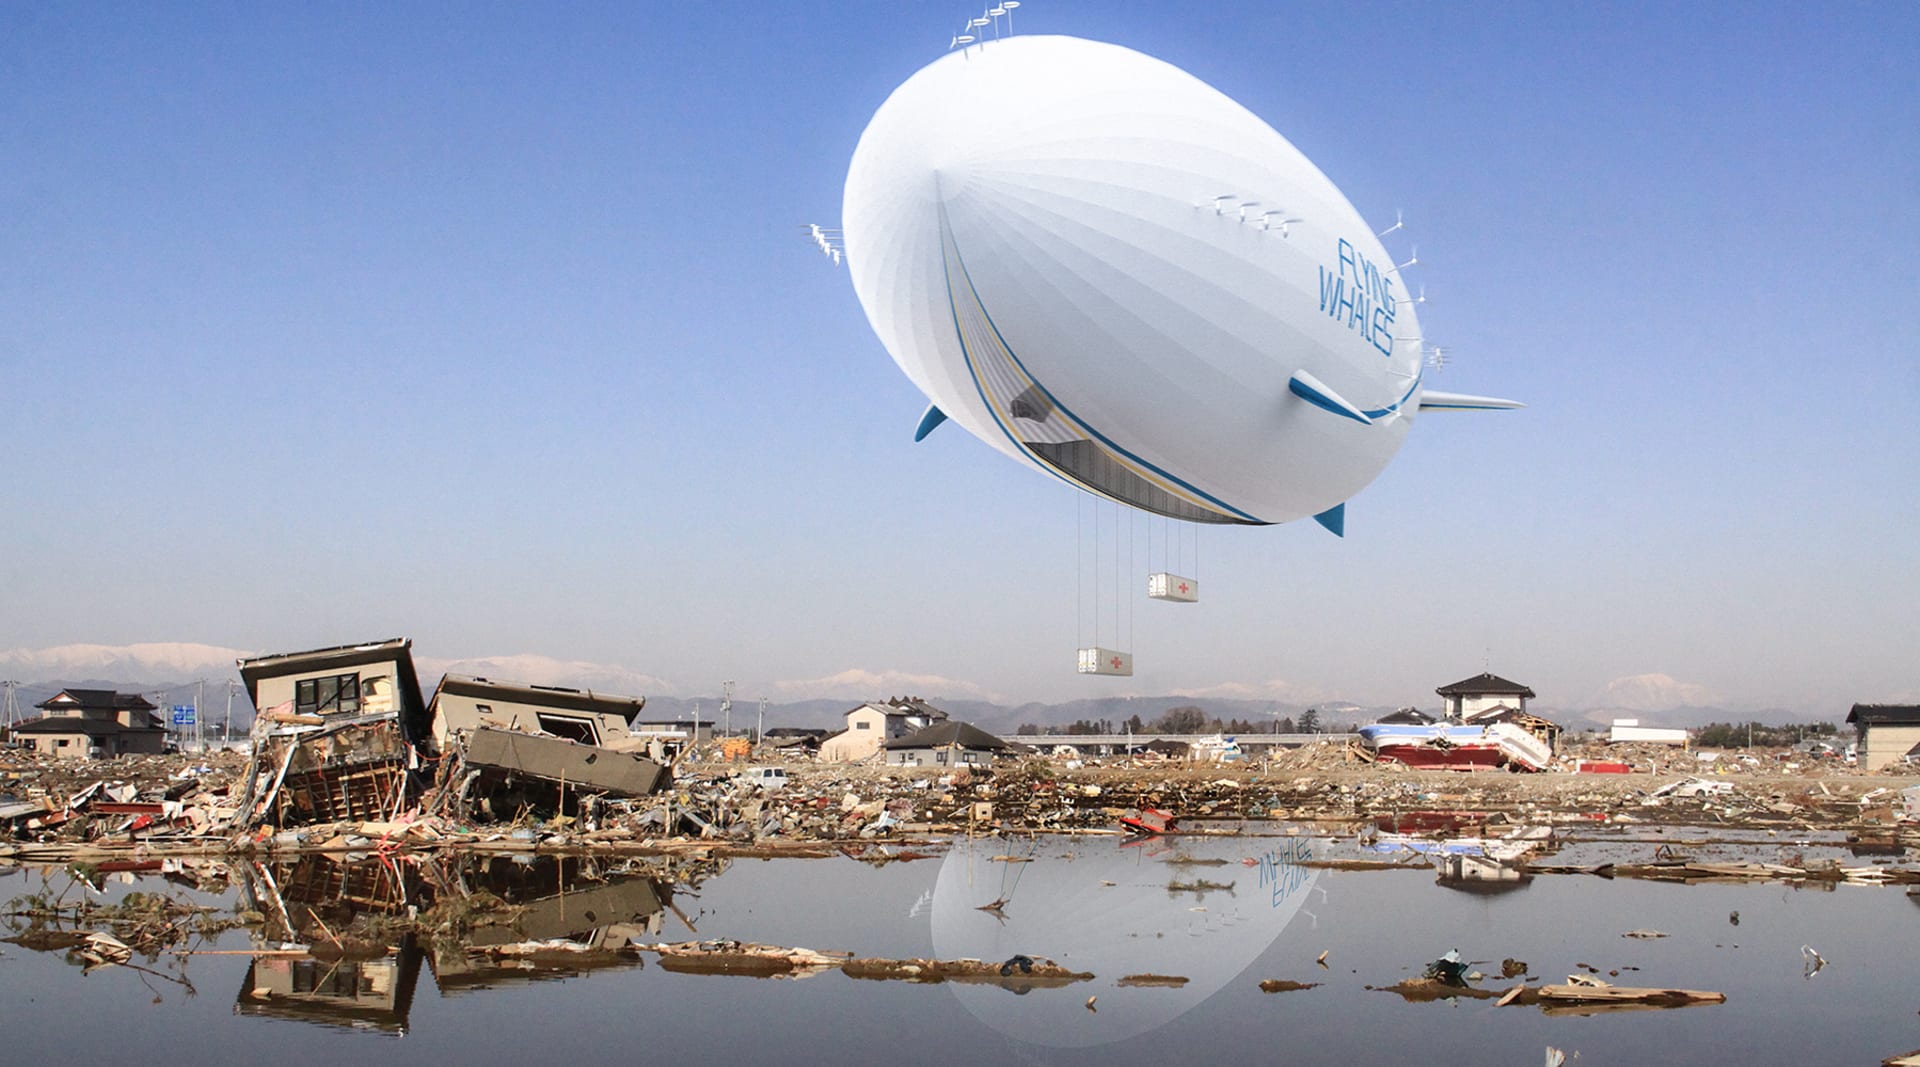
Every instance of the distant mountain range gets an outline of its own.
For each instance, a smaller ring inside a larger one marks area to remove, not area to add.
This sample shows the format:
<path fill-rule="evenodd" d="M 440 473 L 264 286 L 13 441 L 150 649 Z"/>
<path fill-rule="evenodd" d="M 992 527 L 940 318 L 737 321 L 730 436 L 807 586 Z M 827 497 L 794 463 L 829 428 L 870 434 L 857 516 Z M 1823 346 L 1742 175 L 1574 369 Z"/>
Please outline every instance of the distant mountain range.
<path fill-rule="evenodd" d="M 235 661 L 258 653 L 187 642 L 121 646 L 80 645 L 0 651 L 0 677 L 20 681 L 16 696 L 19 717 L 36 715 L 34 706 L 66 687 L 101 688 L 145 694 L 158 705 L 191 704 L 199 681 L 205 680 L 203 722 L 218 722 L 225 713 L 228 679 L 238 680 Z M 1338 730 L 1372 721 L 1396 708 L 1335 701 L 1306 704 L 1242 698 L 1165 696 L 1092 698 L 1059 703 L 1002 704 L 973 698 L 946 699 L 936 692 L 920 694 L 956 717 L 996 733 L 1013 734 L 1021 725 L 1064 726 L 1077 720 L 1123 722 L 1134 715 L 1148 723 L 1175 707 L 1198 706 L 1211 718 L 1269 724 L 1282 717 L 1297 720 L 1311 707 L 1317 710 L 1324 728 Z M 535 655 L 460 659 L 415 658 L 422 685 L 429 695 L 444 673 L 469 674 L 503 680 L 647 696 L 647 718 L 687 721 L 698 711 L 703 722 L 720 717 L 719 698 L 657 695 L 664 684 L 659 678 L 614 666 Z M 1824 718 L 1778 708 L 1739 712 L 1703 702 L 1661 706 L 1661 700 L 1709 694 L 1658 674 L 1618 680 L 1599 696 L 1599 707 L 1563 708 L 1535 701 L 1531 709 L 1570 728 L 1603 728 L 1615 718 L 1639 718 L 1644 724 L 1693 728 L 1713 722 L 1803 723 Z M 840 698 L 792 700 L 767 704 L 765 726 L 837 727 L 856 700 Z M 730 717 L 735 730 L 753 727 L 759 716 L 758 700 L 737 699 Z M 242 687 L 233 700 L 235 728 L 251 720 L 252 708 Z M 881 700 L 898 693 L 873 693 L 868 699 Z M 1422 710 L 1437 712 L 1437 703 Z"/>

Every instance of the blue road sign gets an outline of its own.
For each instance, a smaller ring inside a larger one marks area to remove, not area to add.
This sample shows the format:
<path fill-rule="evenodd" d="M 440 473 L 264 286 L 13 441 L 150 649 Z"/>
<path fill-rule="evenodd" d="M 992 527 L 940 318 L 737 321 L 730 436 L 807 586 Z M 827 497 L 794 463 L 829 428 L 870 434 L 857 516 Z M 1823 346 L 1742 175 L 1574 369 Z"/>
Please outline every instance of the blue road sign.
<path fill-rule="evenodd" d="M 172 709 L 172 725 L 195 725 L 195 708 L 190 705 L 174 705 Z"/>

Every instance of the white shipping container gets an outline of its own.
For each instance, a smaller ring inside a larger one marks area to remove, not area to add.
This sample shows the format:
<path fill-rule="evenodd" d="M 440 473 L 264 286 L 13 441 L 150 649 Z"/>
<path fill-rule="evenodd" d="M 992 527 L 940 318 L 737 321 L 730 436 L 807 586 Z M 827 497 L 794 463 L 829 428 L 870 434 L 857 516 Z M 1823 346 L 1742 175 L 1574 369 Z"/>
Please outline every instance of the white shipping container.
<path fill-rule="evenodd" d="M 1148 598 L 1189 603 L 1198 601 L 1198 581 L 1163 572 L 1149 575 Z"/>
<path fill-rule="evenodd" d="M 1132 654 L 1097 647 L 1079 649 L 1078 673 L 1123 676 L 1131 676 L 1133 672 Z"/>

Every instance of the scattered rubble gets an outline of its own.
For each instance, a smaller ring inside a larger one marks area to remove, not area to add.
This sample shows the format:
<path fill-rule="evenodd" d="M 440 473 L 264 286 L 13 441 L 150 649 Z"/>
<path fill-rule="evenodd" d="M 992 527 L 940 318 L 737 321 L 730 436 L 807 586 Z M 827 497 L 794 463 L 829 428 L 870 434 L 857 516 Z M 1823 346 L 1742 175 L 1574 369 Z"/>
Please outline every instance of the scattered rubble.
<path fill-rule="evenodd" d="M 1522 829 L 1671 825 L 1844 832 L 1890 856 L 1920 845 L 1920 823 L 1903 818 L 1916 794 L 1880 779 L 1743 772 L 1741 777 L 1555 774 L 1466 775 L 1348 762 L 1344 739 L 1283 753 L 1263 763 L 1202 765 L 1132 759 L 1070 770 L 1039 758 L 943 773 L 928 769 L 793 762 L 781 765 L 789 785 L 771 791 L 740 775 L 738 765 L 681 760 L 668 772 L 638 756 L 536 734 L 514 735 L 508 757 L 455 746 L 432 762 L 405 755 L 379 723 L 283 722 L 264 715 L 255 757 L 229 753 L 73 761 L 0 750 L 0 858 L 51 860 L 127 851 L 156 855 L 275 853 L 303 849 L 422 849 L 470 846 L 619 851 L 714 847 L 740 854 L 821 855 L 884 840 L 929 840 L 953 834 L 1119 834 L 1122 818 L 1161 812 L 1186 837 L 1267 831 L 1270 819 L 1326 834 L 1344 834 L 1359 824 L 1394 825 L 1410 840 L 1438 833 L 1450 846 L 1408 850 L 1461 854 L 1460 840 L 1478 837 L 1500 866 L 1458 863 L 1441 877 L 1456 888 L 1493 889 L 1551 869 L 1500 854 Z M 1675 859 L 1608 870 L 1610 875 L 1665 878 L 1754 877 L 1755 873 Z M 1884 866 L 1767 872 L 1768 877 L 1905 882 L 1910 874 Z M 520 752 L 550 748 L 567 765 L 549 774 Z M 621 781 L 603 780 L 601 771 L 617 766 L 642 772 Z M 1316 856 L 1312 864 L 1367 862 Z M 1420 819 L 1443 817 L 1430 831 Z"/>

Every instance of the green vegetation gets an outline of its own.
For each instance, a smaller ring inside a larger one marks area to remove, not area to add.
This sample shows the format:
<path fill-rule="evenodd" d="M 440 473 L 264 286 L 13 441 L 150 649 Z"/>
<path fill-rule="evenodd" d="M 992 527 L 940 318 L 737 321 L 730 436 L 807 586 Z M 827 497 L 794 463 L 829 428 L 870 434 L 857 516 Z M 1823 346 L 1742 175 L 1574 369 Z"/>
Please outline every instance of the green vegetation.
<path fill-rule="evenodd" d="M 1838 730 L 1835 724 L 1826 722 L 1777 725 L 1768 725 L 1757 722 L 1739 723 L 1716 723 L 1701 728 L 1695 735 L 1694 745 L 1707 748 L 1768 747 L 1787 747 L 1809 739 L 1831 739 L 1836 737 Z"/>
<path fill-rule="evenodd" d="M 1185 705 L 1171 708 L 1153 721 L 1145 721 L 1137 714 L 1118 724 L 1110 720 L 1079 720 L 1064 726 L 1043 726 L 1029 723 L 1019 726 L 1016 732 L 1018 736 L 1078 736 L 1136 734 L 1202 734 L 1223 733 L 1229 735 L 1247 734 L 1313 732 L 1318 723 L 1317 712 L 1310 709 L 1297 726 L 1291 716 L 1260 722 L 1237 718 L 1225 720 L 1209 715 L 1200 706 Z"/>

